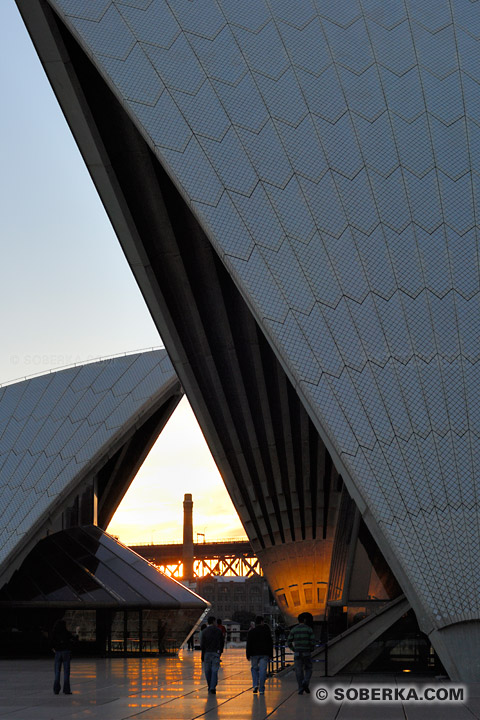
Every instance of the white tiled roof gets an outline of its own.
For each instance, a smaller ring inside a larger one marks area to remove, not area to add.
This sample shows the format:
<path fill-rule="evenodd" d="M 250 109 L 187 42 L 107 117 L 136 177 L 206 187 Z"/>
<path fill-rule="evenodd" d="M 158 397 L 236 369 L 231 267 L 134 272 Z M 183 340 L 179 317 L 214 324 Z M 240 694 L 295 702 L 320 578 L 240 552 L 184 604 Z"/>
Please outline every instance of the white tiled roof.
<path fill-rule="evenodd" d="M 176 380 L 176 376 L 165 350 L 161 350 L 109 359 L 44 375 L 0 388 L 0 565 L 20 541 L 28 534 L 32 527 L 46 516 L 59 498 L 74 489 L 86 468 L 110 447 L 112 440 Z"/>
<path fill-rule="evenodd" d="M 477 486 L 480 452 L 480 285 L 477 236 L 480 165 L 480 5 L 470 0 L 408 0 L 401 2 L 342 0 L 49 0 L 112 87 L 195 212 L 304 399 L 324 437 L 328 437 L 434 622 L 439 626 L 480 613 L 480 541 Z"/>

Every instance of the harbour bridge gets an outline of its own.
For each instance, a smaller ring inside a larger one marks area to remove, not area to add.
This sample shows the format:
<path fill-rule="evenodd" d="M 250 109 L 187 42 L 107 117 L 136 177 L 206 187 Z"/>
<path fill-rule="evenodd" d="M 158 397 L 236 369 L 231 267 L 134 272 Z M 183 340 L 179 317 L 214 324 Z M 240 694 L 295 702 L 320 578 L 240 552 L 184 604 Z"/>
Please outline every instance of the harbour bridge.
<path fill-rule="evenodd" d="M 249 541 L 243 541 L 235 539 L 226 539 L 213 542 L 197 542 L 193 544 L 193 579 L 209 576 L 251 577 L 263 575 L 258 559 L 253 552 Z M 168 576 L 178 579 L 187 579 L 184 572 L 185 556 L 185 547 L 182 541 L 162 544 L 150 544 L 130 545 L 131 549 L 153 564 Z M 191 555 L 188 561 L 192 562 Z"/>

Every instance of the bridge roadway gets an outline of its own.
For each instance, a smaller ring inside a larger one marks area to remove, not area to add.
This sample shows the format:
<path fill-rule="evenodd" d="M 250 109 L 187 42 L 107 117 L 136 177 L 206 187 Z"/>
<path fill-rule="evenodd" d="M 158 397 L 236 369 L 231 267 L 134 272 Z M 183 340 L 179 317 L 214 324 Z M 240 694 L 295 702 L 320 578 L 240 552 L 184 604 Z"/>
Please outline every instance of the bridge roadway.
<path fill-rule="evenodd" d="M 256 558 L 255 554 L 252 549 L 249 541 L 226 540 L 225 541 L 198 543 L 193 543 L 193 554 L 194 560 L 198 560 L 230 558 Z M 130 548 L 150 562 L 160 565 L 172 565 L 182 561 L 183 543 L 170 543 L 167 544 L 130 545 Z"/>

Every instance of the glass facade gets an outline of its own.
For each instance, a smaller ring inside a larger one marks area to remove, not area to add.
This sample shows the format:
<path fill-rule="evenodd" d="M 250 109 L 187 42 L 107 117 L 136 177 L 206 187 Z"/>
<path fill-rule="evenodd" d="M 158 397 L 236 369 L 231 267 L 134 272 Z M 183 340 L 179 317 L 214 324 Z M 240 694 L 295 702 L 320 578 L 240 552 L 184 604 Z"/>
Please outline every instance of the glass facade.
<path fill-rule="evenodd" d="M 35 547 L 7 585 L 0 590 L 0 606 L 2 610 L 0 622 L 1 646 L 6 653 L 36 653 L 50 651 L 49 634 L 55 620 L 64 616 L 68 629 L 78 637 L 77 652 L 103 654 L 160 653 L 176 651 L 208 606 L 206 602 L 183 586 L 158 572 L 155 568 L 95 526 L 73 528 L 47 537 Z"/>

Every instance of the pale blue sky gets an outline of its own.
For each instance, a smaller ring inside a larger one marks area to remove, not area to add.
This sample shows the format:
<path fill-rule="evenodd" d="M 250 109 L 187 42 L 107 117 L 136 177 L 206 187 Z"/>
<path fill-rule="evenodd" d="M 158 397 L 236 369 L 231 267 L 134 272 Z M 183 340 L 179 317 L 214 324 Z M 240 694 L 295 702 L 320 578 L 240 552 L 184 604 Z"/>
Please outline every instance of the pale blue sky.
<path fill-rule="evenodd" d="M 0 0 L 0 84 L 1 92 L 0 139 L 0 320 L 2 331 L 0 350 L 0 383 L 76 362 L 161 345 L 161 341 L 42 68 L 13 0 Z M 182 404 L 140 472 L 109 529 L 125 542 L 181 539 L 182 500 L 184 491 L 194 493 L 194 529 L 210 538 L 244 535 L 240 524 L 187 402 Z"/>

